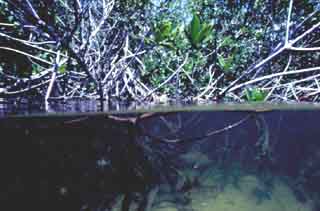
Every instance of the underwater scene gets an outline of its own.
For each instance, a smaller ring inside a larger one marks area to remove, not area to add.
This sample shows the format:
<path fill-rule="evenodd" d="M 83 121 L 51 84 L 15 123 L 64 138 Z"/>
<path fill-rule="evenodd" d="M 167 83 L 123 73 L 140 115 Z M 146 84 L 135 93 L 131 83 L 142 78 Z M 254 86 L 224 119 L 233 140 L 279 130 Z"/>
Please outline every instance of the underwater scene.
<path fill-rule="evenodd" d="M 96 211 L 248 211 L 320 211 L 320 130 L 319 125 L 320 109 L 233 109 L 226 109 L 208 110 L 159 110 L 138 112 L 80 113 L 63 115 L 59 114 L 43 115 L 4 115 L 0 118 L 1 152 L 0 201 L 5 210 Z"/>

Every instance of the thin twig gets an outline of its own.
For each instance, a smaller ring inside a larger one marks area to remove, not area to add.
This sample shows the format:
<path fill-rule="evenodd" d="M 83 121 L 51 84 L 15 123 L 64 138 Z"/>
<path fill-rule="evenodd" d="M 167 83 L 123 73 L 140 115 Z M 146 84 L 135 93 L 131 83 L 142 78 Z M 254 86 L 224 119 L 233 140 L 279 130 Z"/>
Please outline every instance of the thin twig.
<path fill-rule="evenodd" d="M 265 100 L 266 102 L 273 93 L 277 86 L 279 85 L 281 80 L 282 80 L 283 76 L 283 75 L 277 80 L 276 84 L 267 95 L 265 98 Z M 292 56 L 290 55 L 286 66 L 283 71 L 283 73 L 287 72 L 287 71 L 289 68 L 292 60 Z"/>
<path fill-rule="evenodd" d="M 248 114 L 247 116 L 238 121 L 220 129 L 214 130 L 211 131 L 203 135 L 192 137 L 184 139 L 179 139 L 181 138 L 175 139 L 171 139 L 156 137 L 149 134 L 148 135 L 155 139 L 155 140 L 163 142 L 172 144 L 179 143 L 186 143 L 192 141 L 197 141 L 202 140 L 209 137 L 225 132 L 234 128 L 242 124 L 254 116 L 254 114 Z"/>
<path fill-rule="evenodd" d="M 53 66 L 53 63 L 38 57 L 32 55 L 23 51 L 20 51 L 20 50 L 7 47 L 4 47 L 0 46 L 0 49 L 11 51 L 24 55 L 28 57 L 30 57 L 34 59 L 42 62 L 47 64 L 51 66 L 52 64 Z"/>
<path fill-rule="evenodd" d="M 298 74 L 303 73 L 316 71 L 320 70 L 320 67 L 311 67 L 313 68 L 308 68 L 297 70 L 284 72 L 271 74 L 269 75 L 264 76 L 248 81 L 238 85 L 230 89 L 230 91 L 233 91 L 238 89 L 244 86 L 259 82 L 260 81 L 273 78 L 275 77 L 287 75 Z"/>
<path fill-rule="evenodd" d="M 289 5 L 287 20 L 286 31 L 285 41 L 285 45 L 287 45 L 289 41 L 290 32 L 291 16 L 293 4 L 293 0 L 290 0 Z"/>

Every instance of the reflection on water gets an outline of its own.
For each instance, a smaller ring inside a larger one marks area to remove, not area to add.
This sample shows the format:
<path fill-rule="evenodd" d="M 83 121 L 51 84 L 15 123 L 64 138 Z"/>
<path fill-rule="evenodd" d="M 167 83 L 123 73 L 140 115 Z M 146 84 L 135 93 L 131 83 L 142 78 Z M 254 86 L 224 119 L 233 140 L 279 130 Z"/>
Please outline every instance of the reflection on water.
<path fill-rule="evenodd" d="M 200 211 L 213 210 L 222 211 L 245 210 L 306 211 L 319 210 L 320 176 L 320 149 L 318 120 L 320 116 L 320 110 L 313 109 L 275 110 L 270 107 L 263 110 L 258 106 L 245 107 L 242 111 L 225 105 L 224 109 L 210 109 L 179 111 L 173 109 L 160 112 L 121 113 L 115 114 L 101 113 L 69 115 L 42 115 L 25 117 L 21 116 L 1 117 L 0 122 L 0 130 L 2 137 L 2 169 L 0 198 L 4 205 L 10 205 L 13 211 L 28 207 L 37 210 L 141 210 L 181 210 Z"/>
<path fill-rule="evenodd" d="M 257 104 L 253 103 L 252 104 L 224 103 L 190 104 L 179 102 L 169 102 L 165 104 L 135 103 L 128 103 L 126 104 L 122 102 L 112 101 L 113 102 L 104 101 L 102 106 L 99 100 L 76 100 L 68 100 L 64 101 L 60 100 L 50 102 L 47 109 L 44 102 L 40 99 L 15 98 L 11 99 L 0 99 L 0 117 L 4 116 L 21 115 L 27 116 L 34 115 L 44 115 L 53 114 L 68 115 L 72 114 L 77 115 L 84 112 L 95 113 L 124 113 L 133 112 L 137 113 L 150 112 L 167 112 L 190 111 L 246 111 L 261 112 L 273 110 L 289 110 L 293 111 L 298 110 L 311 110 L 320 109 L 320 104 L 302 103 L 283 104 L 261 103 Z"/>

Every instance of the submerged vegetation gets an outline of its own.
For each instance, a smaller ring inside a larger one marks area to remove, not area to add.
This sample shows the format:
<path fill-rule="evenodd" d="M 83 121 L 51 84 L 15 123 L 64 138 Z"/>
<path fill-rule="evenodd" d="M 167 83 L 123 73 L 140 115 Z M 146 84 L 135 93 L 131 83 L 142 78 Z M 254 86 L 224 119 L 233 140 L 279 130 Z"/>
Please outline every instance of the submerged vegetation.
<path fill-rule="evenodd" d="M 201 0 L 163 0 L 159 1 L 149 0 L 140 1 L 88 0 L 34 1 L 0 0 L 0 93 L 2 97 L 39 96 L 46 101 L 54 99 L 89 98 L 104 100 L 113 100 L 143 102 L 156 102 L 174 99 L 185 101 L 209 101 L 213 100 L 234 101 L 319 101 L 319 53 L 320 3 L 316 0 L 295 1 L 291 0 L 278 1 L 274 0 L 264 1 L 259 0 L 241 1 Z"/>

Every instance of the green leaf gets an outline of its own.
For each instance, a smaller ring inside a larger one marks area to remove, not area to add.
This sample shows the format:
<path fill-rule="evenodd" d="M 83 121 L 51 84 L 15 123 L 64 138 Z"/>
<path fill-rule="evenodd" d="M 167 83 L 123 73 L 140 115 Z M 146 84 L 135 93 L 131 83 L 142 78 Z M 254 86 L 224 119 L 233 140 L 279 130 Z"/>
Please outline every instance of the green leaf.
<path fill-rule="evenodd" d="M 38 74 L 40 71 L 38 65 L 34 64 L 32 64 L 32 74 Z"/>
<path fill-rule="evenodd" d="M 156 29 L 155 36 L 155 40 L 156 42 L 160 42 L 170 37 L 170 36 L 172 29 L 172 22 L 168 21 L 165 21 L 161 23 Z"/>
<path fill-rule="evenodd" d="M 197 41 L 200 34 L 201 26 L 200 20 L 198 16 L 195 13 L 193 16 L 192 22 L 191 20 L 190 26 L 191 40 L 194 45 L 197 45 L 198 44 Z"/>
<path fill-rule="evenodd" d="M 218 60 L 219 66 L 223 69 L 225 68 L 223 68 L 225 65 L 225 60 L 223 56 L 219 55 L 218 56 Z"/>
<path fill-rule="evenodd" d="M 230 46 L 234 44 L 234 41 L 231 36 L 227 36 L 225 37 L 224 37 L 220 45 L 219 46 L 220 48 Z"/>
<path fill-rule="evenodd" d="M 252 89 L 246 89 L 245 92 L 246 99 L 251 102 L 260 102 L 264 101 L 267 95 L 267 92 L 262 90 L 258 88 L 254 88 Z"/>
<path fill-rule="evenodd" d="M 245 26 L 241 27 L 240 30 L 241 34 L 246 34 L 250 32 L 250 29 Z"/>
<path fill-rule="evenodd" d="M 67 66 L 68 65 L 64 64 L 60 66 L 59 65 L 58 72 L 62 74 L 66 72 L 66 68 Z"/>
<path fill-rule="evenodd" d="M 251 92 L 250 93 L 249 89 L 245 89 L 245 94 L 246 98 L 248 101 L 252 101 Z"/>
<path fill-rule="evenodd" d="M 200 43 L 209 37 L 209 36 L 212 31 L 212 26 L 207 24 L 204 24 L 202 28 L 198 37 L 197 43 Z"/>
<path fill-rule="evenodd" d="M 162 35 L 166 37 L 169 36 L 170 33 L 172 29 L 172 23 L 170 21 L 166 21 L 160 26 L 160 30 L 162 34 Z"/>
<path fill-rule="evenodd" d="M 234 56 L 232 55 L 226 58 L 222 57 L 224 56 L 218 55 L 218 62 L 221 69 L 225 72 L 229 72 L 231 69 L 233 65 L 234 60 Z"/>

